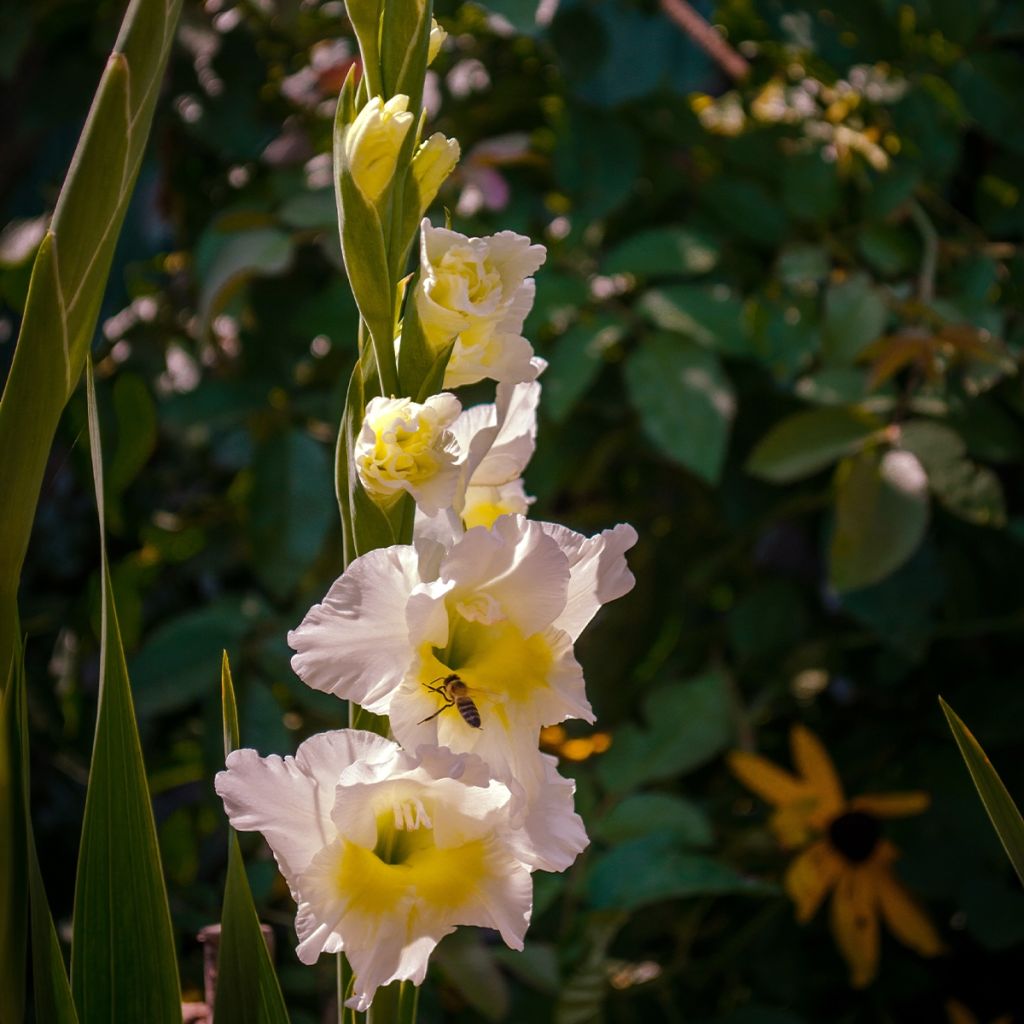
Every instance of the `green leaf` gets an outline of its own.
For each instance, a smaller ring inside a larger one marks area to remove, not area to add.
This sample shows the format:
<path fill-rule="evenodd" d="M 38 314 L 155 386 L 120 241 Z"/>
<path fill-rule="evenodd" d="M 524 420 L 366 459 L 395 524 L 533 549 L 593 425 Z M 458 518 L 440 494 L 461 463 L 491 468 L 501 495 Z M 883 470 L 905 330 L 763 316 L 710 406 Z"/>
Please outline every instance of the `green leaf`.
<path fill-rule="evenodd" d="M 596 909 L 632 910 L 671 899 L 737 893 L 762 896 L 773 891 L 770 887 L 741 875 L 731 868 L 708 857 L 678 849 L 676 837 L 665 835 L 654 835 L 624 843 L 595 859 L 589 875 L 587 888 L 591 905 Z"/>
<path fill-rule="evenodd" d="M 662 687 L 644 699 L 643 706 L 647 729 L 629 723 L 617 731 L 614 744 L 598 763 L 598 776 L 607 789 L 616 793 L 633 789 L 646 782 L 682 775 L 704 764 L 725 748 L 733 737 L 732 716 L 726 679 L 716 671 L 687 681 Z"/>
<path fill-rule="evenodd" d="M 94 385 L 90 366 L 87 373 L 90 442 L 101 539 L 102 602 L 99 705 L 81 838 L 75 894 L 71 979 L 75 1002 L 83 1022 L 181 1024 L 181 998 L 175 946 L 144 763 L 134 716 L 131 691 L 119 630 L 107 558 L 104 522 L 102 461 Z"/>
<path fill-rule="evenodd" d="M 563 422 L 597 377 L 605 361 L 605 354 L 621 341 L 626 332 L 625 323 L 611 316 L 599 316 L 592 321 L 577 323 L 558 339 L 543 378 L 544 408 L 546 415 L 556 422 Z"/>
<path fill-rule="evenodd" d="M 916 455 L 926 471 L 930 488 L 943 506 L 954 515 L 977 525 L 1001 528 L 1006 525 L 1006 508 L 1002 486 L 997 475 L 989 469 L 978 465 L 966 457 L 966 444 L 959 434 L 945 425 L 925 420 L 913 420 L 901 426 L 900 446 Z"/>
<path fill-rule="evenodd" d="M 285 597 L 295 589 L 318 555 L 334 522 L 331 498 L 330 459 L 322 444 L 300 429 L 292 429 L 272 436 L 258 450 L 253 466 L 253 485 L 248 500 L 249 511 L 248 535 L 254 552 L 259 552 L 254 564 L 258 577 L 276 596 Z"/>
<path fill-rule="evenodd" d="M 939 701 L 983 805 L 1020 880 L 1024 885 L 1024 820 L 982 747 L 970 731 L 949 705 L 939 696 Z"/>
<path fill-rule="evenodd" d="M 12 611 L 13 622 L 9 626 L 14 642 L 9 661 L 2 672 L 6 687 L 0 697 L 0 820 L 3 824 L 0 828 L 0 1020 L 21 1021 L 24 1013 L 26 966 L 26 935 L 28 904 L 25 881 L 27 812 L 24 791 L 25 754 L 22 746 L 26 742 L 21 643 L 16 611 Z"/>
<path fill-rule="evenodd" d="M 882 334 L 888 321 L 888 308 L 882 294 L 864 273 L 855 273 L 840 282 L 830 285 L 826 294 L 822 338 L 823 350 L 827 360 L 834 363 L 851 363 L 859 356 L 863 349 Z"/>
<path fill-rule="evenodd" d="M 380 53 L 384 95 L 404 94 L 409 97 L 409 110 L 418 115 L 421 105 L 427 61 L 432 10 L 432 4 L 418 0 L 389 0 L 384 6 L 381 28 Z"/>
<path fill-rule="evenodd" d="M 631 236 L 614 248 L 604 259 L 601 270 L 606 274 L 627 273 L 644 277 L 668 276 L 689 277 L 707 273 L 717 265 L 720 254 L 718 244 L 709 236 L 683 227 L 668 226 L 647 230 Z"/>
<path fill-rule="evenodd" d="M 216 666 L 223 649 L 234 655 L 239 651 L 242 638 L 250 629 L 251 621 L 237 600 L 227 599 L 171 619 L 152 633 L 132 661 L 132 675 L 139 717 L 145 718 L 179 708 L 216 691 Z"/>
<path fill-rule="evenodd" d="M 625 367 L 626 380 L 632 403 L 646 432 L 661 451 L 711 484 L 717 483 L 724 462 L 732 420 L 735 414 L 736 402 L 731 385 L 714 353 L 671 334 L 655 334 L 629 357 Z"/>
<path fill-rule="evenodd" d="M 754 476 L 774 483 L 789 483 L 817 473 L 842 457 L 856 452 L 882 429 L 882 423 L 875 417 L 855 407 L 826 407 L 795 413 L 776 424 L 758 443 L 747 461 L 746 470 Z"/>
<path fill-rule="evenodd" d="M 835 528 L 829 552 L 829 576 L 832 586 L 839 591 L 853 590 L 879 582 L 909 559 L 923 539 L 929 518 L 928 485 L 924 469 L 912 452 L 891 450 L 881 454 L 871 451 L 843 460 L 836 470 Z"/>
<path fill-rule="evenodd" d="M 710 819 L 697 805 L 685 799 L 666 793 L 640 793 L 629 796 L 591 827 L 592 836 L 607 843 L 618 843 L 647 836 L 655 832 L 670 835 L 683 846 L 699 848 L 712 846 L 713 834 Z"/>
<path fill-rule="evenodd" d="M 724 283 L 710 287 L 699 285 L 676 285 L 647 291 L 638 303 L 639 309 L 660 328 L 680 334 L 704 346 L 728 354 L 742 355 L 749 354 L 750 349 L 742 302 L 738 295 Z"/>
<path fill-rule="evenodd" d="M 0 920 L 5 924 L 0 936 L 9 973 L 9 987 L 0 994 L 0 1016 L 4 1020 L 22 1020 L 26 954 L 25 929 L 27 908 L 32 965 L 35 1020 L 58 1024 L 78 1024 L 64 961 L 40 872 L 31 818 L 29 736 L 23 651 L 18 641 L 4 694 L 0 698 L 0 725 L 12 760 L 0 772 L 0 804 L 3 808 L 2 852 L 9 873 L 5 879 L 16 883 L 16 898 L 5 893 L 0 904 Z M 16 623 L 13 632 L 18 637 L 19 631 Z"/>
<path fill-rule="evenodd" d="M 17 653 L 12 685 L 4 696 L 12 701 L 18 723 L 18 745 L 20 786 L 23 803 L 22 817 L 26 847 L 27 883 L 35 1020 L 57 1024 L 77 1024 L 78 1019 L 73 1000 L 64 959 L 58 939 L 40 870 L 31 818 L 29 738 L 23 657 L 20 648 Z M 13 837 L 19 830 L 12 826 L 8 831 Z"/>
<path fill-rule="evenodd" d="M 254 904 L 235 831 L 230 828 L 227 874 L 222 913 L 218 960 L 215 1019 L 222 1024 L 287 1024 L 289 1018 Z M 227 652 L 223 653 L 221 669 L 222 713 L 225 757 L 240 745 L 237 708 Z"/>
<path fill-rule="evenodd" d="M 819 245 L 800 243 L 787 246 L 780 254 L 777 263 L 777 270 L 779 277 L 785 284 L 802 293 L 815 291 L 820 283 L 828 276 L 831 268 L 831 258 L 827 249 Z"/>
<path fill-rule="evenodd" d="M 61 412 L 78 380 L 92 338 L 117 239 L 142 159 L 182 0 L 132 0 L 103 73 L 48 230 L 36 258 L 17 346 L 0 407 L 0 494 L 5 496 L 4 514 L 0 518 L 0 675 L 9 663 L 15 640 L 8 631 L 13 621 L 18 583 L 49 451 Z"/>
<path fill-rule="evenodd" d="M 199 304 L 200 334 L 203 338 L 208 334 L 212 321 L 244 283 L 254 276 L 280 274 L 290 266 L 295 251 L 291 235 L 277 227 L 265 226 L 230 234 L 220 244 L 210 266 L 204 275 Z"/>

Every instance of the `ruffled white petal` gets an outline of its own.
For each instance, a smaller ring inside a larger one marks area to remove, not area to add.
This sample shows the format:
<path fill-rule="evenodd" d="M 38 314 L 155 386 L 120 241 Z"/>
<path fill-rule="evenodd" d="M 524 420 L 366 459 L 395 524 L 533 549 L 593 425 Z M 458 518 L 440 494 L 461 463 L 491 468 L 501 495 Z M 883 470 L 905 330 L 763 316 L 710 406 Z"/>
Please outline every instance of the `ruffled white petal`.
<path fill-rule="evenodd" d="M 525 778 L 525 784 L 516 781 L 511 783 L 518 811 L 517 828 L 511 835 L 517 855 L 534 869 L 559 872 L 569 867 L 589 843 L 583 822 L 574 809 L 575 782 L 560 775 L 557 770 L 557 759 L 549 755 L 537 753 L 540 771 Z"/>
<path fill-rule="evenodd" d="M 332 586 L 321 604 L 312 607 L 298 628 L 288 634 L 288 643 L 296 652 L 291 661 L 293 670 L 307 685 L 358 703 L 374 713 L 386 713 L 391 692 L 404 675 L 413 657 L 406 622 L 406 607 L 414 587 L 420 582 L 419 555 L 411 545 L 374 550 L 356 559 Z"/>
<path fill-rule="evenodd" d="M 567 632 L 575 641 L 601 606 L 629 592 L 635 584 L 635 579 L 626 562 L 625 554 L 637 541 L 638 537 L 634 528 L 627 524 L 620 524 L 593 537 L 587 538 L 559 524 L 541 523 L 541 528 L 559 544 L 570 565 L 570 580 L 567 591 L 567 603 L 554 625 Z"/>
<path fill-rule="evenodd" d="M 331 817 L 335 787 L 340 773 L 354 761 L 363 757 L 372 763 L 390 756 L 396 745 L 371 733 L 354 730 L 338 730 L 315 735 L 300 745 L 295 757 L 261 756 L 253 749 L 239 749 L 228 755 L 226 769 L 215 776 L 215 790 L 222 799 L 230 822 L 239 831 L 262 831 L 289 885 L 310 862 L 319 850 L 335 838 L 336 832 Z"/>

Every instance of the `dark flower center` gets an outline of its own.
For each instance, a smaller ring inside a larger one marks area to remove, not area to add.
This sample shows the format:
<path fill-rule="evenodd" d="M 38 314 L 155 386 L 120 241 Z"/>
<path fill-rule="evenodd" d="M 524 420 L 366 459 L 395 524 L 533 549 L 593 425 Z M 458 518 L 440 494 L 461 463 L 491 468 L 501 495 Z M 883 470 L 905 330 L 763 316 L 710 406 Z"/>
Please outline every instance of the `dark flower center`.
<path fill-rule="evenodd" d="M 833 820 L 828 829 L 829 840 L 834 849 L 852 863 L 857 864 L 862 863 L 868 859 L 874 851 L 881 836 L 881 828 L 878 819 L 871 815 L 860 811 L 853 811 L 842 815 Z"/>

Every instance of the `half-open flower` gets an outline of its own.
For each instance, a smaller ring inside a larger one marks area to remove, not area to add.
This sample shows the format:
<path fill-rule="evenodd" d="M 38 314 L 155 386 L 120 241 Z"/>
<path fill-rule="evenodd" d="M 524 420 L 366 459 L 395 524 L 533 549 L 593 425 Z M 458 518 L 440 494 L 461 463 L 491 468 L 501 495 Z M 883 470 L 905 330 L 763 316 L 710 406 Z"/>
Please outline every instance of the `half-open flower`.
<path fill-rule="evenodd" d="M 415 295 L 418 315 L 427 339 L 438 350 L 457 338 L 445 376 L 445 387 L 456 387 L 487 378 L 510 383 L 531 380 L 536 376 L 532 347 L 521 334 L 523 323 L 533 304 L 535 288 L 532 276 L 547 257 L 545 248 L 512 231 L 503 231 L 489 237 L 471 238 L 448 229 L 436 228 L 424 219 L 421 236 L 421 272 Z"/>
<path fill-rule="evenodd" d="M 461 924 L 495 928 L 510 947 L 521 950 L 532 907 L 531 870 L 517 852 L 513 825 L 514 799 L 509 787 L 493 779 L 480 759 L 428 746 L 411 755 L 387 739 L 352 729 L 318 734 L 301 744 L 295 757 L 261 757 L 252 749 L 234 750 L 214 784 L 235 829 L 263 832 L 297 903 L 298 958 L 313 964 L 321 953 L 345 952 L 354 972 L 354 994 L 348 1005 L 365 1011 L 378 987 L 396 980 L 424 981 L 430 955 L 440 939 Z"/>
<path fill-rule="evenodd" d="M 362 426 L 354 447 L 354 459 L 358 476 L 365 490 L 383 507 L 390 505 L 404 492 L 408 492 L 427 515 L 431 515 L 452 505 L 459 485 L 461 452 L 456 437 L 450 429 L 461 411 L 461 405 L 453 395 L 444 393 L 430 397 L 422 405 L 407 398 L 373 398 L 368 405 Z"/>
<path fill-rule="evenodd" d="M 422 743 L 438 743 L 457 751 L 478 753 L 500 776 L 525 782 L 540 777 L 537 746 L 540 727 L 572 717 L 594 720 L 572 644 L 603 604 L 630 591 L 634 581 L 624 554 L 636 541 L 636 531 L 624 524 L 590 539 L 561 526 L 503 515 L 490 530 L 475 527 L 448 548 L 430 541 L 372 551 L 355 560 L 290 636 L 293 669 L 308 685 L 357 703 L 375 713 L 389 714 L 396 738 L 411 750 Z"/>

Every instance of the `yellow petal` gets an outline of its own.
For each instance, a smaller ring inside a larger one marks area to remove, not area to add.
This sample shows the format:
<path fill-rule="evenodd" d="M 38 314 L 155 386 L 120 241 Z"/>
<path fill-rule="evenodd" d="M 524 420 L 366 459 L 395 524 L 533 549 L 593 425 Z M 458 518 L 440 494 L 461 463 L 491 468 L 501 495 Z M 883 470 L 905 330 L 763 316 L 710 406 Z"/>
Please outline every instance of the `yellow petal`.
<path fill-rule="evenodd" d="M 812 825 L 813 810 L 817 802 L 816 798 L 811 796 L 801 802 L 790 804 L 780 807 L 771 815 L 768 824 L 780 845 L 787 849 L 803 848 L 820 830 Z"/>
<path fill-rule="evenodd" d="M 922 813 L 929 806 L 930 798 L 927 793 L 916 791 L 881 794 L 869 794 L 856 797 L 851 802 L 851 808 L 882 818 L 896 818 Z"/>
<path fill-rule="evenodd" d="M 826 894 L 835 884 L 843 868 L 840 861 L 824 842 L 818 842 L 795 858 L 787 870 L 784 881 L 785 889 L 794 903 L 796 918 L 802 924 L 808 922 L 815 914 Z"/>
<path fill-rule="evenodd" d="M 943 945 L 935 928 L 926 914 L 888 867 L 875 868 L 876 889 L 883 918 L 889 930 L 897 939 L 920 955 L 926 957 L 938 956 L 943 950 Z"/>
<path fill-rule="evenodd" d="M 734 751 L 727 756 L 729 768 L 741 783 L 768 802 L 775 805 L 785 805 L 805 800 L 808 795 L 807 786 L 798 778 L 761 756 L 743 751 Z"/>
<path fill-rule="evenodd" d="M 806 782 L 819 798 L 817 812 L 823 818 L 831 818 L 840 812 L 845 802 L 843 790 L 831 760 L 819 739 L 809 729 L 797 723 L 792 729 L 790 738 L 794 763 Z"/>
<path fill-rule="evenodd" d="M 866 987 L 876 976 L 879 956 L 879 931 L 878 910 L 872 872 L 863 868 L 845 870 L 837 883 L 831 902 L 831 927 L 838 946 L 850 969 L 850 984 L 856 988 Z"/>

